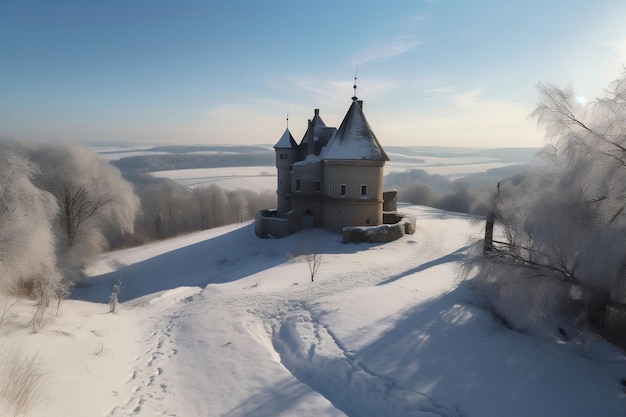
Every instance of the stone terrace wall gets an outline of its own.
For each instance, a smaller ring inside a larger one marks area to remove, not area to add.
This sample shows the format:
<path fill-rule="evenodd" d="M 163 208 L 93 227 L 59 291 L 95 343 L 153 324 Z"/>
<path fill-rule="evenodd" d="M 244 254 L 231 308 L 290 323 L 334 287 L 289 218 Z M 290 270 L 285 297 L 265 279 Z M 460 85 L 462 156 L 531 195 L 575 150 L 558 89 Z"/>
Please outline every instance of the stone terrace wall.
<path fill-rule="evenodd" d="M 342 230 L 343 239 L 343 243 L 384 243 L 399 239 L 406 234 L 414 234 L 416 227 L 416 220 L 414 216 L 405 213 L 395 212 L 392 213 L 386 212 L 383 216 L 385 224 L 377 226 L 344 227 Z"/>

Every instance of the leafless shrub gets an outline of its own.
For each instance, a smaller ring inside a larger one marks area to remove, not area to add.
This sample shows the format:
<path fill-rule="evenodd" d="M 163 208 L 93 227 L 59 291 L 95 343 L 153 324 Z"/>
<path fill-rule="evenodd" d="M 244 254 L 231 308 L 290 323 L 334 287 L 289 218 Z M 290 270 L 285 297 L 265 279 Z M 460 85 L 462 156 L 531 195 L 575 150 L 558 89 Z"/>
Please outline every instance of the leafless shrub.
<path fill-rule="evenodd" d="M 110 312 L 110 313 L 115 314 L 118 312 L 119 306 L 119 301 L 118 296 L 122 286 L 121 276 L 118 280 L 118 283 L 113 285 L 113 290 L 110 296 L 109 302 Z"/>
<path fill-rule="evenodd" d="M 323 257 L 323 246 L 317 236 L 313 234 L 312 238 L 305 240 L 301 240 L 298 244 L 296 250 L 292 253 L 288 253 L 288 256 L 293 260 L 297 262 L 302 262 L 307 264 L 309 270 L 311 282 L 313 282 L 318 271 L 322 263 Z"/>

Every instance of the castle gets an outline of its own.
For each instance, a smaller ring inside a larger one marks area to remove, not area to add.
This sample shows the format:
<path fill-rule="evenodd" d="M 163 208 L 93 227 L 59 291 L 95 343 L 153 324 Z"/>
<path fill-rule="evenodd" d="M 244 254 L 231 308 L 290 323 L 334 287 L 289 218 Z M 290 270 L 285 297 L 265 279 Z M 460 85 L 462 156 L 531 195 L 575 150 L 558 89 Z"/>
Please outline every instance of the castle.
<path fill-rule="evenodd" d="M 356 94 L 339 128 L 327 127 L 320 116 L 319 109 L 315 109 L 313 120 L 309 120 L 307 130 L 300 144 L 296 143 L 288 127 L 275 145 L 277 176 L 277 208 L 257 211 L 255 219 L 255 232 L 260 237 L 283 237 L 303 228 L 320 227 L 337 232 L 345 232 L 346 228 L 383 225 L 383 169 L 388 157 L 368 123 L 363 112 L 363 101 L 357 99 Z M 395 199 L 395 192 L 390 198 Z"/>

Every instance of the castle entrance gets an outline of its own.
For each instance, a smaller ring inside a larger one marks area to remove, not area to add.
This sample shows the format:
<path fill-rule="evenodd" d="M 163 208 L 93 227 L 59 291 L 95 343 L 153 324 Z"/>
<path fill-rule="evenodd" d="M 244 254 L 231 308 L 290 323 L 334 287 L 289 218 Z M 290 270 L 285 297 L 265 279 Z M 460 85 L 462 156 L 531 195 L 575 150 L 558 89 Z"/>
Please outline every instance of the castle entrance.
<path fill-rule="evenodd" d="M 301 220 L 301 228 L 304 229 L 308 229 L 315 228 L 315 218 L 313 212 L 310 210 L 308 210 L 302 215 Z"/>

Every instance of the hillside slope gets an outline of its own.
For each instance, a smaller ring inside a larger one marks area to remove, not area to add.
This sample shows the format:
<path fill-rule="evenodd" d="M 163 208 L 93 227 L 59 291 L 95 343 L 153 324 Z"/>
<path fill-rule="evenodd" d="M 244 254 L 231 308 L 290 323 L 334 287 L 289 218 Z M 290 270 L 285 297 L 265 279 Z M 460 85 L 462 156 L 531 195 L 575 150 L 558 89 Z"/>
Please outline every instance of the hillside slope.
<path fill-rule="evenodd" d="M 32 415 L 95 416 L 419 416 L 620 416 L 626 408 L 626 394 L 618 381 L 626 376 L 626 360 L 622 352 L 596 339 L 581 343 L 537 338 L 508 330 L 493 320 L 467 282 L 458 278 L 458 267 L 471 240 L 480 236 L 483 227 L 466 216 L 411 205 L 402 209 L 417 216 L 417 234 L 384 245 L 340 243 L 340 235 L 312 229 L 278 240 L 256 239 L 251 224 L 231 226 L 105 255 L 91 269 L 92 277 L 61 308 L 62 313 L 37 336 L 12 328 L 13 338 L 22 343 L 41 342 L 48 384 L 63 377 L 62 389 L 46 390 Z M 291 256 L 313 239 L 323 245 L 323 263 L 314 283 L 309 280 L 307 264 L 293 261 Z M 119 277 L 123 281 L 120 296 L 124 301 L 118 315 L 105 314 L 107 306 L 88 301 L 105 302 Z"/>

